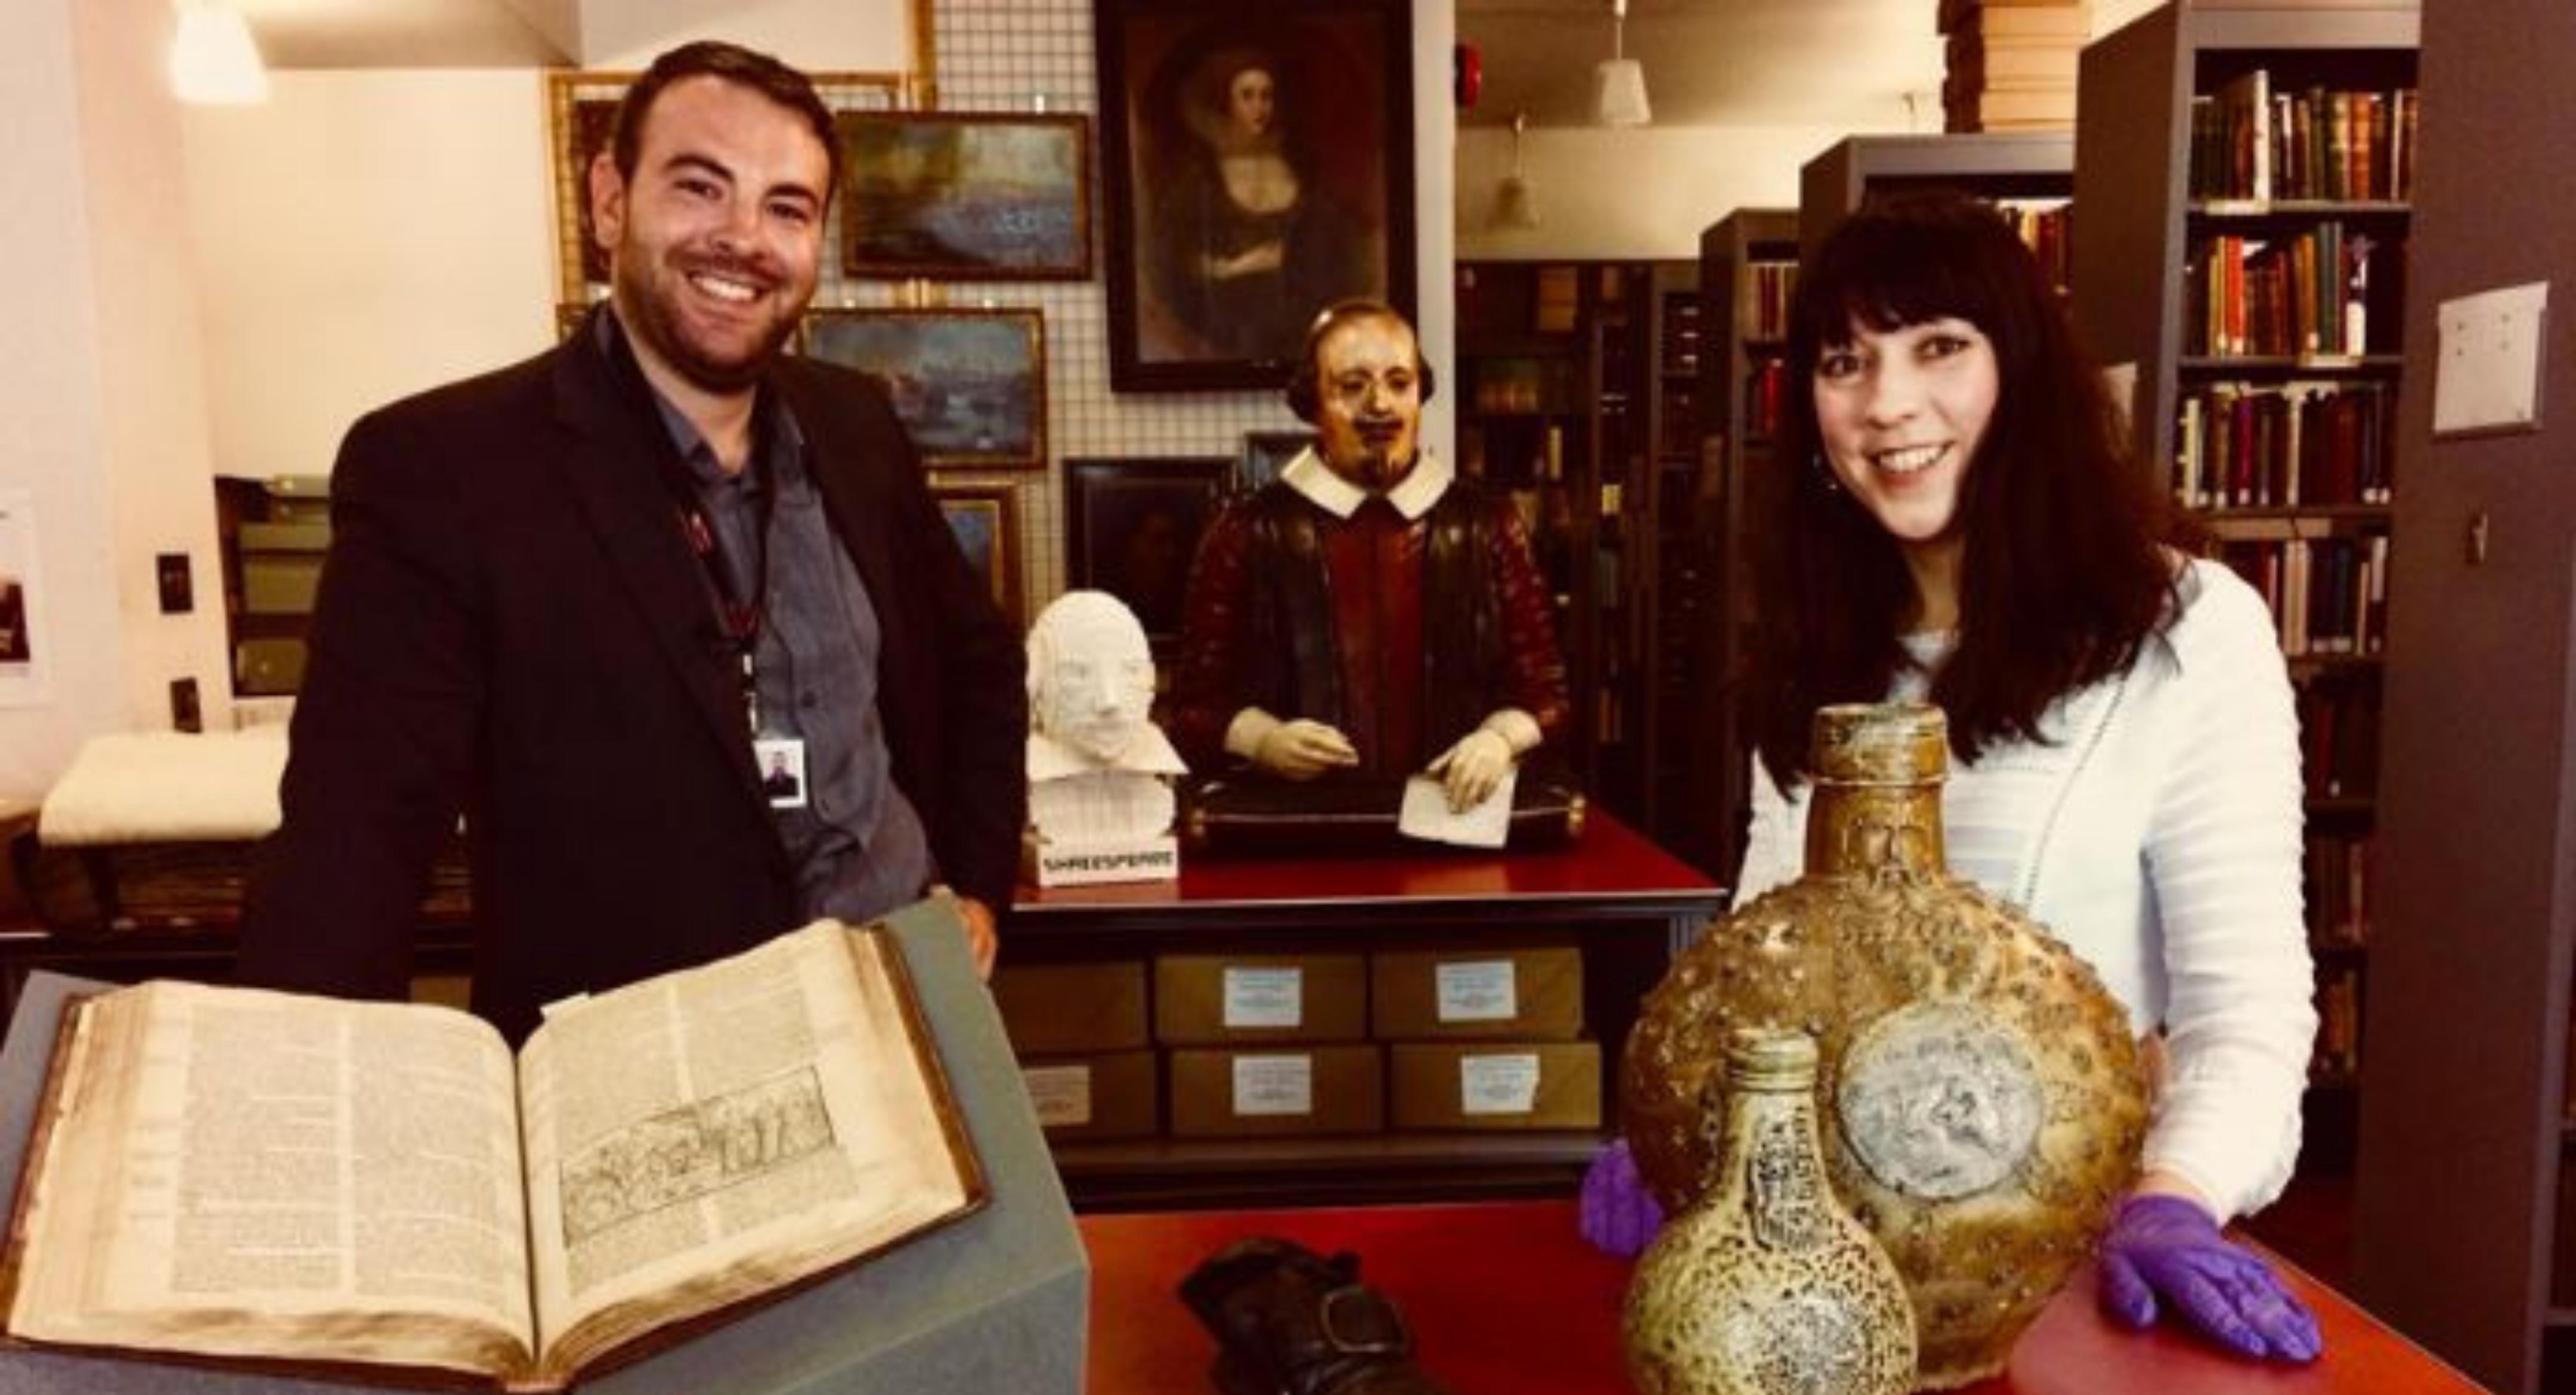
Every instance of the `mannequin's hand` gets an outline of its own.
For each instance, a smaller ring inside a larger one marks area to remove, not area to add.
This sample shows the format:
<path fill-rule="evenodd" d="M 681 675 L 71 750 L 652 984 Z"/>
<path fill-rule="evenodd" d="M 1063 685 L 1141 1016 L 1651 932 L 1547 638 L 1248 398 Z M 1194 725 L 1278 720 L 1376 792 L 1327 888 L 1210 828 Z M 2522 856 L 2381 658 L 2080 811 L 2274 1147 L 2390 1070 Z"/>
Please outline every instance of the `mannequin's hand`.
<path fill-rule="evenodd" d="M 1345 735 L 1335 728 L 1306 719 L 1285 721 L 1262 736 L 1253 757 L 1254 765 L 1273 775 L 1292 780 L 1311 780 L 1329 769 L 1355 766 L 1359 756 Z"/>
<path fill-rule="evenodd" d="M 1514 757 L 1509 743 L 1497 733 L 1481 728 L 1467 734 L 1427 767 L 1427 773 L 1441 778 L 1451 811 L 1457 814 L 1482 803 L 1496 791 L 1505 775 L 1513 769 Z"/>
<path fill-rule="evenodd" d="M 2160 1298 L 2190 1327 L 2239 1356 L 2306 1364 L 2322 1353 L 2322 1338 L 2316 1319 L 2257 1256 L 2224 1238 L 2210 1214 L 2188 1198 L 2169 1195 L 2133 1195 L 2122 1204 L 2099 1250 L 2100 1304 L 2109 1315 L 2129 1326 L 2142 1329 L 2156 1321 Z"/>

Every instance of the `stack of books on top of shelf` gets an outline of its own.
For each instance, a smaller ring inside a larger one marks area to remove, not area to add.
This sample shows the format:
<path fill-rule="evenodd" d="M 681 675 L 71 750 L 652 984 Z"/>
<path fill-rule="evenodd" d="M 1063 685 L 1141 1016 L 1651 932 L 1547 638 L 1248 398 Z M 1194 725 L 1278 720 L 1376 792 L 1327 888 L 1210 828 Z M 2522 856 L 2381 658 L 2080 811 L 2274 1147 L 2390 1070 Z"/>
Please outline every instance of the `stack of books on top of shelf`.
<path fill-rule="evenodd" d="M 2071 129 L 2075 119 L 2079 52 L 2091 35 L 2092 12 L 2088 0 L 1940 0 L 1939 31 L 1947 37 L 1947 75 L 1944 86 L 1945 129 L 1952 132 Z"/>

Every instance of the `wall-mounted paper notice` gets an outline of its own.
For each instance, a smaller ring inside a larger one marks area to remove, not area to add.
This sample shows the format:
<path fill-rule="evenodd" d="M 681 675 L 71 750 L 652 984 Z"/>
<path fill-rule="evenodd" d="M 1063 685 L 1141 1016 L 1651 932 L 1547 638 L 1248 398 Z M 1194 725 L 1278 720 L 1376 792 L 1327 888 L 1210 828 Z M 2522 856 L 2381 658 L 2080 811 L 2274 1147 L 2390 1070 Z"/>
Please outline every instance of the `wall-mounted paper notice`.
<path fill-rule="evenodd" d="M 39 573 L 39 535 L 35 522 L 31 492 L 23 489 L 0 491 L 0 707 L 35 707 L 49 704 L 51 697 L 47 675 L 52 659 L 51 646 L 57 641 L 44 622 L 45 593 Z"/>

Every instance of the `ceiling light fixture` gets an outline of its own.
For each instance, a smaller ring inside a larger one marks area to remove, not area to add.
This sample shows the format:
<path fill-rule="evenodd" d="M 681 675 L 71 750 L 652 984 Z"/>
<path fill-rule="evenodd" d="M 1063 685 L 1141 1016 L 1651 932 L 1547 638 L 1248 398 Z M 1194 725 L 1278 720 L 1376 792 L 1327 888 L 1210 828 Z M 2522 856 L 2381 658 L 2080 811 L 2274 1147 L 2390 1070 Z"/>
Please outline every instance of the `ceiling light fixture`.
<path fill-rule="evenodd" d="M 1613 56 L 1597 65 L 1594 77 L 1594 111 L 1597 124 L 1615 127 L 1643 126 L 1651 121 L 1651 113 L 1641 63 L 1624 56 L 1624 22 L 1627 0 L 1610 0 L 1614 21 Z"/>
<path fill-rule="evenodd" d="M 1512 172 L 1500 185 L 1494 211 L 1494 221 L 1499 227 L 1525 230 L 1540 227 L 1541 219 L 1534 188 L 1525 177 L 1522 166 L 1522 139 L 1527 122 L 1526 113 L 1515 113 L 1512 122 Z"/>
<path fill-rule="evenodd" d="M 169 76 L 178 99 L 192 104 L 243 105 L 264 102 L 270 93 L 267 72 L 242 14 L 225 0 L 177 0 L 177 26 L 169 51 Z"/>

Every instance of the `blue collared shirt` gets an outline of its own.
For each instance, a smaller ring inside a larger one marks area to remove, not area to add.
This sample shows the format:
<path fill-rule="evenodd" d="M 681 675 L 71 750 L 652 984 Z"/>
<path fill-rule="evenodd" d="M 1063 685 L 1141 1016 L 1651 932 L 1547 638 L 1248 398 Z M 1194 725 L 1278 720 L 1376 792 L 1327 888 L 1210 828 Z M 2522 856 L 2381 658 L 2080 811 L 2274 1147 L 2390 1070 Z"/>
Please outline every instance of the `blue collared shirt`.
<path fill-rule="evenodd" d="M 891 779 L 891 760 L 877 699 L 882 630 L 863 578 L 833 531 L 806 461 L 807 444 L 798 423 L 773 389 L 763 386 L 756 410 L 755 450 L 765 448 L 767 468 L 724 473 L 712 448 L 685 417 L 656 391 L 655 402 L 713 526 L 733 595 L 745 596 L 758 581 L 765 546 L 767 597 L 753 658 L 761 737 L 804 740 L 807 807 L 772 811 L 797 876 L 803 913 L 860 923 L 918 899 L 937 873 L 919 814 Z M 763 489 L 775 492 L 763 539 Z"/>

